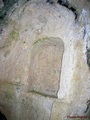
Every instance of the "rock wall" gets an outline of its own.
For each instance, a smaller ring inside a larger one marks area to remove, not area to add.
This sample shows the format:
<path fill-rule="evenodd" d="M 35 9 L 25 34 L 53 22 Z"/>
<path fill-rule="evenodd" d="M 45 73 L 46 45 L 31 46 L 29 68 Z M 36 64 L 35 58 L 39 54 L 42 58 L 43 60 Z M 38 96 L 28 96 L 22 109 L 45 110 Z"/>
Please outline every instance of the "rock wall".
<path fill-rule="evenodd" d="M 82 7 L 83 8 L 80 13 L 77 20 L 75 19 L 75 15 L 72 10 L 67 8 L 63 6 L 58 3 L 52 4 L 43 0 L 37 1 L 30 1 L 26 3 L 20 7 L 13 9 L 14 11 L 9 12 L 9 17 L 7 23 L 2 26 L 2 30 L 0 34 L 0 111 L 10 120 L 71 120 L 70 116 L 85 116 L 89 115 L 90 87 L 90 70 L 87 61 L 90 57 L 87 58 L 87 52 L 89 49 L 89 28 L 90 22 L 89 24 L 90 19 L 88 6 Z"/>
<path fill-rule="evenodd" d="M 0 1 L 0 7 L 1 9 L 4 5 L 3 1 L 1 0 Z"/>

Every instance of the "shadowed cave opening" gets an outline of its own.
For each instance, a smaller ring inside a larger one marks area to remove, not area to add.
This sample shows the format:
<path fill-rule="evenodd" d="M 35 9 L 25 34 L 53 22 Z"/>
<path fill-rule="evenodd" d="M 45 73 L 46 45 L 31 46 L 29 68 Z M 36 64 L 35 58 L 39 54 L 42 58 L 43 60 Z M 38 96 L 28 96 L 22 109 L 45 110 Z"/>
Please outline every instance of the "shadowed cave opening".
<path fill-rule="evenodd" d="M 0 120 L 7 120 L 7 119 L 4 114 L 0 111 Z"/>

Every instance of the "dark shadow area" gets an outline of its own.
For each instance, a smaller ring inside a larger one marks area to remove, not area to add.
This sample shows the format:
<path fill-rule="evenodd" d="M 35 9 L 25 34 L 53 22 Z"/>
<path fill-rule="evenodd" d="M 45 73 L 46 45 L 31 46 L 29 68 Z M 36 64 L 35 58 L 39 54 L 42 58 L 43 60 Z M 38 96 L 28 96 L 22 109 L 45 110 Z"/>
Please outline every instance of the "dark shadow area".
<path fill-rule="evenodd" d="M 78 14 L 76 10 L 73 6 L 71 6 L 68 0 L 59 0 L 56 2 L 63 6 L 67 8 L 73 12 L 75 16 L 75 20 L 76 18 L 77 20 Z"/>
<path fill-rule="evenodd" d="M 7 13 L 10 9 L 15 3 L 18 3 L 18 0 L 3 0 L 4 6 L 4 7 L 0 9 L 0 20 L 3 20 L 7 14 Z"/>
<path fill-rule="evenodd" d="M 7 18 L 9 17 L 7 17 L 10 10 L 14 4 L 18 5 L 20 4 L 18 4 L 19 0 L 2 0 L 4 5 L 1 9 L 0 7 L 0 27 L 2 27 L 2 26 L 7 24 L 8 19 Z M 0 32 L 1 34 L 1 30 Z"/>
<path fill-rule="evenodd" d="M 4 114 L 0 111 L 0 120 L 7 120 L 7 119 Z"/>
<path fill-rule="evenodd" d="M 52 4 L 55 2 L 53 0 L 48 0 L 45 2 L 50 2 L 48 3 Z"/>
<path fill-rule="evenodd" d="M 57 3 L 67 8 L 73 12 L 75 16 L 75 21 L 78 17 L 78 14 L 75 8 L 76 7 L 74 7 L 70 4 L 68 0 L 57 0 Z M 54 4 L 56 2 L 53 0 L 48 0 L 45 2 L 51 3 L 49 4 Z"/>
<path fill-rule="evenodd" d="M 15 3 L 19 1 L 17 0 L 2 0 L 4 4 L 4 6 L 11 6 Z"/>

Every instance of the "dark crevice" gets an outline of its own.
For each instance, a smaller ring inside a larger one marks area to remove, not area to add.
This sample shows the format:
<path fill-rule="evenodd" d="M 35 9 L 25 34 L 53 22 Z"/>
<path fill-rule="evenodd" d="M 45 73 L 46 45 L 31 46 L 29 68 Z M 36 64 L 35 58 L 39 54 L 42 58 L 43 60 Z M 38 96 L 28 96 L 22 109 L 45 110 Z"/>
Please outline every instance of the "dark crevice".
<path fill-rule="evenodd" d="M 76 8 L 71 5 L 68 0 L 57 0 L 57 3 L 67 8 L 73 12 L 75 16 L 75 21 L 78 17 L 78 14 Z M 55 0 L 49 0 L 45 1 L 51 3 L 49 4 L 54 4 L 55 2 Z"/>
<path fill-rule="evenodd" d="M 4 114 L 0 111 L 0 120 L 7 120 L 7 119 Z"/>
<path fill-rule="evenodd" d="M 58 4 L 62 5 L 67 8 L 73 12 L 75 16 L 75 21 L 77 19 L 78 15 L 78 14 L 75 8 L 71 5 L 70 4 L 68 0 L 58 0 L 57 3 L 60 3 Z"/>
<path fill-rule="evenodd" d="M 49 2 L 51 4 L 55 3 L 54 2 L 54 0 L 48 0 L 45 2 Z"/>
<path fill-rule="evenodd" d="M 86 58 L 87 56 L 87 63 L 90 70 L 90 49 L 87 49 Z M 89 102 L 90 102 L 90 101 L 89 100 Z"/>
<path fill-rule="evenodd" d="M 4 5 L 4 7 L 0 8 L 0 23 L 1 21 L 2 20 L 7 16 L 9 11 L 11 10 L 9 9 L 13 9 L 12 8 L 15 3 L 18 7 L 20 4 L 19 5 L 20 0 L 2 0 L 2 1 Z M 25 2 L 29 1 L 30 0 L 25 0 Z M 23 3 L 23 0 L 22 1 Z"/>
<path fill-rule="evenodd" d="M 75 21 L 78 17 L 78 14 L 75 8 L 71 7 L 70 10 L 74 13 L 75 17 Z"/>
<path fill-rule="evenodd" d="M 4 7 L 0 9 L 0 20 L 3 20 L 6 16 L 11 7 L 16 3 L 18 3 L 18 0 L 2 0 L 4 4 Z"/>
<path fill-rule="evenodd" d="M 13 4 L 18 3 L 19 0 L 2 0 L 4 4 L 5 8 L 6 6 L 10 6 L 10 8 Z"/>
<path fill-rule="evenodd" d="M 84 113 L 87 113 L 90 108 L 90 100 L 88 100 L 87 103 L 87 107 Z"/>
<path fill-rule="evenodd" d="M 57 3 L 59 3 L 59 4 L 64 6 L 68 8 L 69 6 L 69 2 L 66 0 L 58 0 Z"/>
<path fill-rule="evenodd" d="M 0 22 L 2 22 L 6 16 L 7 16 L 9 11 L 14 4 L 17 3 L 18 6 L 18 1 L 20 0 L 2 0 L 4 5 L 4 7 L 0 8 Z"/>

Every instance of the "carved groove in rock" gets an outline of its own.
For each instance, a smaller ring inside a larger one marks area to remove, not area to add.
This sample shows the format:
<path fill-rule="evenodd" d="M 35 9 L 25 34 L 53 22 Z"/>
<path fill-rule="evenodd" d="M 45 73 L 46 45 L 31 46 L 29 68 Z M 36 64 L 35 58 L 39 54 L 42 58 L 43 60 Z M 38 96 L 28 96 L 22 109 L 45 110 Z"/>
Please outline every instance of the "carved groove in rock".
<path fill-rule="evenodd" d="M 43 94 L 43 96 L 50 96 L 57 97 L 57 93 L 59 88 L 60 77 L 60 73 L 62 60 L 63 55 L 64 47 L 62 40 L 60 38 L 56 38 L 50 37 L 52 38 L 47 38 L 41 39 L 35 42 L 34 41 L 33 47 L 31 59 L 30 71 L 29 74 L 30 74 L 29 79 L 29 91 L 32 92 L 34 91 L 36 94 L 37 92 Z"/>

